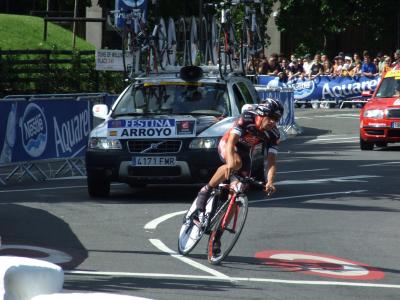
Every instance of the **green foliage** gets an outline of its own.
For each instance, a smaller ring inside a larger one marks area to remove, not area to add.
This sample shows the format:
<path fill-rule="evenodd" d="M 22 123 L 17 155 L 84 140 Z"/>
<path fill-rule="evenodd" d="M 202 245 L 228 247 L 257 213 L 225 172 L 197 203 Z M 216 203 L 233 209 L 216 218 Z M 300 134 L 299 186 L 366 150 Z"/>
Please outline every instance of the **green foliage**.
<path fill-rule="evenodd" d="M 72 32 L 52 23 L 48 23 L 48 37 L 46 42 L 43 41 L 43 20 L 38 17 L 4 14 L 0 14 L 0 50 L 51 50 L 51 54 L 0 55 L 0 97 L 9 94 L 34 93 L 57 93 L 80 92 L 120 92 L 124 86 L 122 72 L 101 72 L 95 70 L 95 63 L 94 46 L 80 38 L 76 39 L 76 48 L 71 55 L 58 54 L 56 50 L 72 50 Z M 92 54 L 84 56 L 80 54 L 80 50 L 93 50 Z M 70 62 L 48 63 L 48 60 L 68 60 Z"/>
<path fill-rule="evenodd" d="M 335 48 L 336 38 L 345 33 L 356 30 L 362 34 L 362 41 L 364 49 L 378 49 L 385 36 L 385 33 L 393 29 L 396 25 L 389 21 L 396 17 L 396 12 L 400 14 L 400 8 L 398 0 L 374 1 L 376 0 L 280 0 L 281 8 L 277 20 L 278 27 L 284 34 L 286 38 L 291 40 L 293 45 L 297 45 L 296 52 L 300 53 L 304 51 L 313 52 L 320 50 L 326 52 L 331 48 Z"/>
<path fill-rule="evenodd" d="M 48 24 L 48 31 L 47 40 L 43 41 L 44 22 L 42 18 L 22 15 L 0 14 L 0 47 L 2 50 L 17 49 L 55 49 L 55 48 L 67 50 L 72 49 L 72 33 L 70 31 L 50 22 Z M 80 38 L 77 37 L 76 48 L 82 50 L 94 50 L 94 46 Z"/>

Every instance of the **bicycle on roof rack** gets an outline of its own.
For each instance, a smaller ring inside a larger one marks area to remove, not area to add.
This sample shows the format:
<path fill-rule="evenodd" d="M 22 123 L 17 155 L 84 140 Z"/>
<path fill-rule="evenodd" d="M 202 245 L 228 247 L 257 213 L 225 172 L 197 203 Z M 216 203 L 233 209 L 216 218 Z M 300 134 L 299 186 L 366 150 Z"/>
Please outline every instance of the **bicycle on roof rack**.
<path fill-rule="evenodd" d="M 262 15 L 264 15 L 264 6 L 261 0 L 240 0 L 240 3 L 244 4 L 245 13 L 244 16 L 244 21 L 242 27 L 240 47 L 240 54 L 241 69 L 246 75 L 248 67 L 252 67 L 254 71 L 257 68 L 256 63 L 255 59 L 258 54 L 264 52 L 264 47 L 263 42 L 257 22 L 256 17 L 257 8 L 259 7 Z"/>
<path fill-rule="evenodd" d="M 108 24 L 121 35 L 122 43 L 121 47 L 122 51 L 122 58 L 125 77 L 130 77 L 134 73 L 138 73 L 140 68 L 140 60 L 141 50 L 145 42 L 147 34 L 146 22 L 145 21 L 142 9 L 138 7 L 137 1 L 136 0 L 133 8 L 129 10 L 121 9 L 109 11 L 108 16 Z M 110 19 L 111 16 L 122 20 L 122 28 L 113 25 Z"/>
<path fill-rule="evenodd" d="M 206 65 L 218 65 L 218 53 L 219 41 L 218 36 L 219 30 L 219 26 L 217 23 L 216 7 L 219 6 L 212 3 L 203 3 L 204 16 L 200 19 L 199 41 L 200 59 L 200 63 Z"/>
<path fill-rule="evenodd" d="M 201 20 L 200 41 L 200 47 L 204 57 L 215 65 L 218 65 L 221 78 L 232 72 L 237 71 L 241 73 L 246 74 L 248 63 L 255 64 L 254 57 L 264 50 L 260 31 L 256 19 L 257 8 L 260 8 L 262 14 L 264 14 L 264 8 L 262 0 L 227 0 L 219 3 L 207 3 L 203 5 L 206 16 Z M 232 16 L 232 8 L 244 8 L 244 15 L 239 40 L 236 36 L 236 31 L 234 27 Z M 214 11 L 219 9 L 220 13 L 219 24 L 217 24 Z M 203 38 L 203 31 L 207 37 Z M 209 24 L 207 26 L 202 24 Z"/>
<path fill-rule="evenodd" d="M 150 34 L 149 35 L 147 23 L 144 17 L 143 11 L 138 5 L 138 0 L 136 0 L 133 8 L 128 10 L 121 9 L 110 11 L 109 16 L 114 15 L 122 19 L 123 27 L 120 29 L 112 25 L 111 21 L 108 23 L 121 35 L 122 41 L 122 56 L 125 78 L 132 78 L 141 73 L 158 72 L 158 65 L 162 70 L 175 59 L 176 53 L 176 43 L 175 24 L 170 17 L 167 29 L 164 18 L 159 18 Z"/>
<path fill-rule="evenodd" d="M 253 185 L 259 187 L 264 187 L 264 183 L 251 177 L 243 177 L 236 174 L 235 175 L 239 182 L 234 185 L 227 183 L 223 183 L 213 190 L 210 197 L 207 202 L 205 214 L 206 214 L 205 223 L 200 225 L 195 221 L 198 220 L 199 212 L 196 206 L 197 197 L 183 218 L 183 223 L 180 230 L 178 240 L 178 250 L 180 254 L 185 255 L 189 254 L 196 246 L 204 234 L 209 234 L 207 250 L 207 255 L 209 263 L 214 264 L 218 264 L 227 257 L 239 238 L 246 221 L 248 210 L 248 199 L 246 195 L 249 185 Z M 215 252 L 218 248 L 218 253 Z"/>
<path fill-rule="evenodd" d="M 218 37 L 218 60 L 219 70 L 221 78 L 234 71 L 238 69 L 238 62 L 240 58 L 240 49 L 233 23 L 231 9 L 239 3 L 239 0 L 228 0 L 215 5 L 221 10 L 220 27 Z"/>

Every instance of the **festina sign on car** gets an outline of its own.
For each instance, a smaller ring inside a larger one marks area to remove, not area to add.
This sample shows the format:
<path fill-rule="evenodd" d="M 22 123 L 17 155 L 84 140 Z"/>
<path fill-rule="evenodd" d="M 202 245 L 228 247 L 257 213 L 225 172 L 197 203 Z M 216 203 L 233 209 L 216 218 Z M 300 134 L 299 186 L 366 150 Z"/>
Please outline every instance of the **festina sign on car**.
<path fill-rule="evenodd" d="M 170 118 L 168 119 L 143 119 L 121 120 L 110 120 L 108 123 L 108 132 L 107 136 L 111 139 L 120 139 L 151 138 L 160 138 L 183 137 L 181 136 L 192 137 L 195 135 L 195 119 L 174 119 Z"/>

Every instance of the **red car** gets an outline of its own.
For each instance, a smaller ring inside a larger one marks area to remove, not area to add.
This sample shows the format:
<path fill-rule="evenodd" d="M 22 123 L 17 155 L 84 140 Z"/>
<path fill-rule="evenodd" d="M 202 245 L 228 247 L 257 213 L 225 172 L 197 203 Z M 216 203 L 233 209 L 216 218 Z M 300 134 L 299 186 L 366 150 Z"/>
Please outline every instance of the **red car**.
<path fill-rule="evenodd" d="M 361 150 L 373 150 L 375 144 L 377 147 L 386 147 L 388 143 L 393 143 L 400 142 L 400 70 L 393 70 L 386 73 L 384 77 L 379 84 L 372 97 L 360 111 L 360 146 Z"/>

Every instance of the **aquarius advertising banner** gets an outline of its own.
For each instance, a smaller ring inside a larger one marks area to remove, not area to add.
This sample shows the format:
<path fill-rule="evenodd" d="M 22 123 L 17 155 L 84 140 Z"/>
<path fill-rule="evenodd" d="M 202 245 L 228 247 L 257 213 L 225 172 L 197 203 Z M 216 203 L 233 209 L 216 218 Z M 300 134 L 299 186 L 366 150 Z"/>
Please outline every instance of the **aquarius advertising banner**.
<path fill-rule="evenodd" d="M 137 9 L 142 11 L 142 17 L 144 22 L 147 18 L 147 14 L 148 0 L 116 0 L 115 3 L 115 10 L 127 12 L 131 12 L 133 8 L 134 9 Z M 125 24 L 124 17 L 120 14 L 115 16 L 115 24 L 118 28 L 122 28 Z"/>
<path fill-rule="evenodd" d="M 281 81 L 278 77 L 265 75 L 259 75 L 259 84 L 269 88 L 286 87 L 293 88 L 294 92 L 294 99 L 303 101 L 314 100 L 337 100 L 360 97 L 362 92 L 368 90 L 372 91 L 376 88 L 380 80 L 380 76 L 376 76 L 368 77 L 364 76 L 344 77 L 319 76 L 312 80 L 304 78 L 305 79 L 298 78 L 285 82 Z"/>
<path fill-rule="evenodd" d="M 83 156 L 87 143 L 89 134 L 92 127 L 91 110 L 91 101 L 52 100 L 41 100 L 39 101 L 0 101 L 0 164 L 37 160 L 59 158 L 65 158 L 79 156 Z"/>

